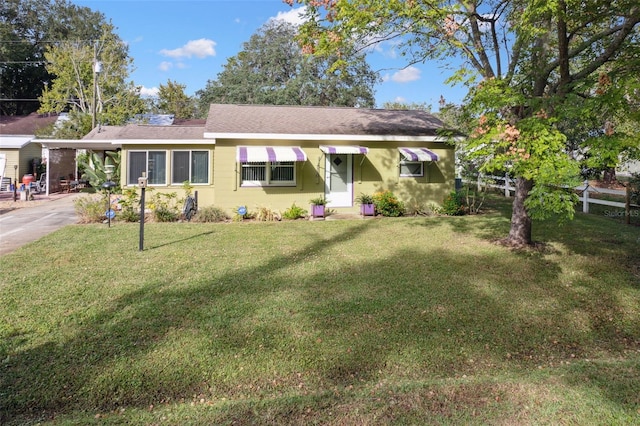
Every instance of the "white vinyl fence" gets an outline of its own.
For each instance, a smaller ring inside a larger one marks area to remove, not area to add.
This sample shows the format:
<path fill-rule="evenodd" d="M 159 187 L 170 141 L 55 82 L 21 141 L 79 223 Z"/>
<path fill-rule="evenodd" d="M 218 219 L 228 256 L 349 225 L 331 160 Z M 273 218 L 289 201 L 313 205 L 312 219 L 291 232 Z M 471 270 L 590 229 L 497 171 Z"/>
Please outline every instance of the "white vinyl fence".
<path fill-rule="evenodd" d="M 626 190 L 614 190 L 603 188 L 597 188 L 589 185 L 588 181 L 584 181 L 583 185 L 574 188 L 574 190 L 581 194 L 584 213 L 589 213 L 589 204 L 595 204 L 602 205 L 624 209 L 629 214 L 628 208 L 639 208 L 639 205 L 626 202 L 618 202 L 600 199 L 591 197 L 590 194 L 604 194 L 621 196 L 628 200 L 628 195 Z M 479 191 L 487 187 L 499 189 L 503 190 L 505 197 L 510 197 L 512 191 L 515 191 L 515 180 L 507 175 L 503 177 L 499 176 L 487 176 L 479 175 L 476 183 L 468 180 L 462 180 L 468 184 L 476 184 Z"/>

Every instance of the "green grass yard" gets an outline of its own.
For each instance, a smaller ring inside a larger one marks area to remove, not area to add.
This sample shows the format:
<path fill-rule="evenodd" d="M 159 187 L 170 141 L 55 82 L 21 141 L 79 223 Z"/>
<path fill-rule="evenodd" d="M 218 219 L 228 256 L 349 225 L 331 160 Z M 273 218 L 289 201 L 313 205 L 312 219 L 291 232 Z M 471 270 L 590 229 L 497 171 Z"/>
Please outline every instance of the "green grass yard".
<path fill-rule="evenodd" d="M 145 225 L 145 251 L 138 252 L 138 224 L 72 225 L 0 259 L 0 423 L 16 424 L 422 424 L 640 424 L 640 228 L 581 213 L 572 223 L 535 223 L 534 238 L 547 243 L 539 250 L 513 251 L 492 242 L 509 231 L 508 205 L 496 200 L 497 208 L 481 216 L 263 223 L 199 224 L 182 223 Z"/>

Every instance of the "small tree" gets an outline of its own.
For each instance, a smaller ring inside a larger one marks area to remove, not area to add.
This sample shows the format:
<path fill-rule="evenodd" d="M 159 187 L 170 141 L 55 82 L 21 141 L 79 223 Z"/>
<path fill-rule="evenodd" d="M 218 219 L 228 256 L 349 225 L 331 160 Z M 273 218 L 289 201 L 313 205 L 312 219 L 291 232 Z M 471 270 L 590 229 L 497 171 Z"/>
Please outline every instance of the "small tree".
<path fill-rule="evenodd" d="M 189 119 L 195 117 L 195 101 L 185 93 L 186 86 L 170 80 L 168 80 L 166 85 L 160 85 L 158 94 L 157 107 L 160 113 L 173 114 L 175 119 Z"/>
<path fill-rule="evenodd" d="M 47 69 L 54 77 L 53 81 L 45 87 L 40 100 L 41 104 L 39 113 L 57 113 L 71 110 L 70 120 L 65 122 L 59 132 L 67 137 L 71 134 L 86 135 L 96 123 L 119 125 L 136 114 L 144 111 L 144 103 L 139 95 L 139 90 L 130 82 L 126 81 L 132 61 L 128 54 L 128 47 L 115 35 L 113 26 L 104 23 L 100 39 L 89 43 L 85 40 L 77 41 L 64 41 L 50 46 L 46 51 Z"/>

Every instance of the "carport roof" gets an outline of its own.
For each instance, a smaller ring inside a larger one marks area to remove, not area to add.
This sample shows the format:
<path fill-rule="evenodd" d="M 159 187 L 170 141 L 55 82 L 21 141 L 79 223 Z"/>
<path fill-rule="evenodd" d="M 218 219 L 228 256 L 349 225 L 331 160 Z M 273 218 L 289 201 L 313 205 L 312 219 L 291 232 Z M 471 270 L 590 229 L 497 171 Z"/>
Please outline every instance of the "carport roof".
<path fill-rule="evenodd" d="M 38 141 L 50 148 L 65 148 L 107 150 L 119 148 L 124 144 L 155 144 L 178 143 L 211 144 L 213 141 L 204 141 L 204 126 L 178 126 L 174 125 L 166 126 L 132 124 L 124 126 L 97 126 L 82 139 L 78 140 L 61 140 L 51 139 Z"/>

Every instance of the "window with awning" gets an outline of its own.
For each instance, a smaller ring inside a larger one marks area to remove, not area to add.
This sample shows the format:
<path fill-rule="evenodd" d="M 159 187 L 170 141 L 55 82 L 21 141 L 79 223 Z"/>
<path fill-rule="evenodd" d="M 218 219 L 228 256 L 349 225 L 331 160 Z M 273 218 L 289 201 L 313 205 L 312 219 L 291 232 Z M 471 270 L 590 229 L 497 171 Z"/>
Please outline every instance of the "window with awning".
<path fill-rule="evenodd" d="M 299 147 L 281 147 L 265 146 L 261 147 L 245 146 L 239 146 L 237 149 L 237 160 L 241 165 L 241 186 L 296 186 L 296 162 L 304 162 L 307 158 L 305 152 Z"/>
<path fill-rule="evenodd" d="M 368 154 L 368 148 L 361 146 L 327 146 L 321 145 L 319 148 L 323 153 L 328 154 Z"/>
<path fill-rule="evenodd" d="M 403 158 L 407 161 L 416 162 L 435 161 L 439 161 L 439 156 L 432 151 L 426 148 L 400 147 L 398 150 Z"/>
<path fill-rule="evenodd" d="M 237 161 L 240 163 L 253 163 L 276 162 L 303 162 L 307 160 L 306 154 L 300 147 L 288 146 L 237 146 Z"/>
<path fill-rule="evenodd" d="M 398 150 L 401 156 L 399 166 L 400 177 L 423 177 L 425 174 L 424 162 L 428 162 L 439 161 L 439 156 L 435 153 L 427 148 L 401 147 Z"/>

